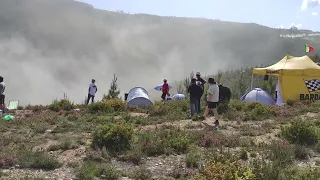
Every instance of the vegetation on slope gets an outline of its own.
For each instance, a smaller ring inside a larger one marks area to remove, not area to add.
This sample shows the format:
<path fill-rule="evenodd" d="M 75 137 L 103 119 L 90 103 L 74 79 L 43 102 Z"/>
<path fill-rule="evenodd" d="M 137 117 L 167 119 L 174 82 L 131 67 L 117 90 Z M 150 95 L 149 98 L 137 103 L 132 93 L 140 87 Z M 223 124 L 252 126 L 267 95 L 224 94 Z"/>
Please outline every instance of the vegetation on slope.
<path fill-rule="evenodd" d="M 11 170 L 3 171 L 2 177 L 14 177 L 15 172 L 21 177 L 30 175 L 24 173 L 23 169 L 28 168 L 61 171 L 62 176 L 66 171 L 80 179 L 117 179 L 121 177 L 129 177 L 133 179 L 169 178 L 184 179 L 264 179 L 268 180 L 287 179 L 300 179 L 317 180 L 320 176 L 320 160 L 317 156 L 320 144 L 320 127 L 318 110 L 320 106 L 318 103 L 307 104 L 295 103 L 291 106 L 279 107 L 267 106 L 257 103 L 244 103 L 233 99 L 229 105 L 229 111 L 223 115 L 223 122 L 219 131 L 204 131 L 201 123 L 196 120 L 182 120 L 189 115 L 189 103 L 185 101 L 174 101 L 166 103 L 157 103 L 151 108 L 129 108 L 121 99 L 111 99 L 86 106 L 73 104 L 67 99 L 62 99 L 47 107 L 31 106 L 23 108 L 33 111 L 30 115 L 22 117 L 10 122 L 0 121 L 1 136 L 0 163 L 2 170 L 12 167 Z M 64 108 L 68 103 L 67 107 L 80 108 L 79 112 Z M 49 107 L 61 107 L 51 111 Z M 300 116 L 307 113 L 310 115 Z M 148 114 L 142 113 L 148 111 Z"/>

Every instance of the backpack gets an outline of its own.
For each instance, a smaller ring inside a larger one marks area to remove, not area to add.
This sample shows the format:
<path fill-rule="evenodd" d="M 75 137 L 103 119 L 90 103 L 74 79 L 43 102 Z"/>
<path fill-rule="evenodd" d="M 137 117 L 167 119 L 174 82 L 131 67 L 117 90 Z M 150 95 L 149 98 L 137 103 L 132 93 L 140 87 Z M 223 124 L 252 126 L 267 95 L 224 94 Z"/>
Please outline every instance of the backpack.
<path fill-rule="evenodd" d="M 228 87 L 221 85 L 219 85 L 219 102 L 227 101 L 230 100 L 231 96 L 231 91 Z"/>

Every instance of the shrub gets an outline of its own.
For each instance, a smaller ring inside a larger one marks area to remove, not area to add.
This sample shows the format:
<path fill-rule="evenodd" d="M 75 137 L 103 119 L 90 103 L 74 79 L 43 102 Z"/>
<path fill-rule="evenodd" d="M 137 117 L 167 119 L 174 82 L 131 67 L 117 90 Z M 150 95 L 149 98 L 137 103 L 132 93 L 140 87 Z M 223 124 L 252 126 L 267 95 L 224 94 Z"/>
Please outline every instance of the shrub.
<path fill-rule="evenodd" d="M 0 160 L 0 168 L 4 168 L 11 167 L 17 164 L 18 161 L 17 158 L 13 157 L 1 157 Z"/>
<path fill-rule="evenodd" d="M 218 136 L 213 136 L 207 135 L 203 137 L 200 141 L 200 146 L 205 147 L 210 147 L 215 146 L 213 147 L 221 146 L 221 138 Z"/>
<path fill-rule="evenodd" d="M 24 168 L 42 169 L 49 170 L 53 170 L 58 168 L 62 166 L 62 164 L 55 158 L 43 152 L 23 152 L 18 159 L 19 159 L 19 165 Z"/>
<path fill-rule="evenodd" d="M 285 167 L 293 163 L 295 155 L 294 150 L 294 146 L 293 146 L 286 141 L 272 141 L 270 145 L 266 148 L 270 151 L 267 152 L 267 158 L 273 162 L 273 164 L 274 164 L 279 167 Z"/>
<path fill-rule="evenodd" d="M 186 164 L 186 166 L 190 168 L 197 168 L 199 167 L 199 163 L 201 159 L 201 152 L 199 148 L 195 146 L 192 146 L 188 148 L 188 153 L 186 155 L 186 160 L 185 158 Z"/>
<path fill-rule="evenodd" d="M 270 107 L 257 102 L 249 102 L 251 103 L 246 103 L 245 106 L 246 112 L 251 112 L 249 113 L 250 119 L 255 120 L 260 120 L 262 118 L 267 118 L 272 115 L 274 114 L 274 113 Z"/>
<path fill-rule="evenodd" d="M 54 100 L 52 104 L 50 104 L 48 108 L 53 111 L 56 111 L 57 112 L 61 110 L 69 111 L 75 108 L 75 106 L 72 102 L 71 104 L 71 101 L 65 98 L 66 99 L 61 99 L 60 101 L 58 100 Z"/>
<path fill-rule="evenodd" d="M 242 111 L 244 106 L 244 102 L 243 102 L 239 100 L 231 100 L 229 104 L 230 109 L 234 111 Z"/>
<path fill-rule="evenodd" d="M 40 105 L 27 105 L 27 107 L 26 105 L 24 109 L 28 110 L 32 110 L 34 112 L 39 112 L 48 108 L 48 107 Z"/>
<path fill-rule="evenodd" d="M 143 147 L 142 152 L 146 154 L 148 156 L 156 156 L 164 154 L 173 153 L 185 153 L 188 148 L 192 143 L 195 137 L 193 135 L 194 132 L 190 132 L 182 130 L 176 127 L 164 127 L 164 126 L 159 129 L 157 129 L 153 131 L 145 131 L 138 134 L 138 138 L 136 139 L 136 143 L 138 143 L 140 147 Z M 199 139 L 194 140 L 199 142 Z"/>
<path fill-rule="evenodd" d="M 97 103 L 90 104 L 88 107 L 88 111 L 91 113 L 108 113 L 113 112 L 113 108 L 110 106 L 111 105 L 103 102 L 95 102 Z"/>
<path fill-rule="evenodd" d="M 106 105 L 112 107 L 114 111 L 125 111 L 126 109 L 126 102 L 120 99 L 116 98 L 114 99 L 109 99 L 104 102 Z"/>
<path fill-rule="evenodd" d="M 109 123 L 107 124 L 99 126 L 94 132 L 93 135 L 92 143 L 93 147 L 103 148 L 104 146 L 107 150 L 114 151 L 121 151 L 126 150 L 130 148 L 130 143 L 132 139 L 133 135 L 133 127 L 129 124 L 125 123 L 117 124 L 113 123 Z"/>
<path fill-rule="evenodd" d="M 229 111 L 229 107 L 228 102 L 223 102 L 219 103 L 219 105 L 217 109 L 218 113 L 221 114 L 225 113 Z"/>
<path fill-rule="evenodd" d="M 240 159 L 244 160 L 248 160 L 248 152 L 242 149 L 239 156 L 240 156 Z"/>
<path fill-rule="evenodd" d="M 290 99 L 288 99 L 286 103 L 287 105 L 292 106 L 297 103 L 295 102 L 297 101 Z"/>
<path fill-rule="evenodd" d="M 313 124 L 306 120 L 298 119 L 300 120 L 295 120 L 292 122 L 291 122 L 290 126 L 281 127 L 281 135 L 290 142 L 292 143 L 296 143 L 302 145 L 313 145 L 317 143 L 318 141 L 318 137 L 316 129 L 313 125 Z"/>
<path fill-rule="evenodd" d="M 305 160 L 309 158 L 309 151 L 306 147 L 299 145 L 295 145 L 294 148 L 295 158 L 301 160 Z"/>
<path fill-rule="evenodd" d="M 103 165 L 103 166 L 99 164 L 91 162 L 86 162 L 88 163 L 83 164 L 81 168 L 78 171 L 77 178 L 80 179 L 90 179 L 101 178 L 111 180 L 118 180 L 120 176 L 120 173 L 113 165 L 109 164 Z"/>
<path fill-rule="evenodd" d="M 139 169 L 136 170 L 132 173 L 131 178 L 135 179 L 136 180 L 148 180 L 152 179 L 152 175 L 151 171 L 147 169 L 144 167 L 140 166 Z"/>
<path fill-rule="evenodd" d="M 181 118 L 181 115 L 185 115 L 189 110 L 189 102 L 186 100 L 180 100 L 178 101 L 169 101 L 165 103 L 158 102 L 151 108 L 150 113 L 149 111 L 150 116 L 161 116 L 170 115 L 174 115 Z"/>
<path fill-rule="evenodd" d="M 242 176 L 247 176 L 246 180 L 253 180 L 255 176 L 251 171 L 252 170 L 243 167 L 242 165 L 235 161 L 227 161 L 223 163 L 221 162 L 214 161 L 209 163 L 208 164 L 205 169 L 200 171 L 199 175 L 196 176 L 196 179 L 201 180 L 211 179 L 214 180 L 214 179 L 229 180 L 236 179 L 237 176 L 239 180 Z"/>
<path fill-rule="evenodd" d="M 318 153 L 320 153 L 320 141 L 316 144 L 315 149 L 315 151 Z"/>
<path fill-rule="evenodd" d="M 139 148 L 135 148 L 127 152 L 124 156 L 120 156 L 119 160 L 130 162 L 136 165 L 142 164 L 141 163 L 142 159 L 144 155 L 140 148 L 139 146 Z"/>

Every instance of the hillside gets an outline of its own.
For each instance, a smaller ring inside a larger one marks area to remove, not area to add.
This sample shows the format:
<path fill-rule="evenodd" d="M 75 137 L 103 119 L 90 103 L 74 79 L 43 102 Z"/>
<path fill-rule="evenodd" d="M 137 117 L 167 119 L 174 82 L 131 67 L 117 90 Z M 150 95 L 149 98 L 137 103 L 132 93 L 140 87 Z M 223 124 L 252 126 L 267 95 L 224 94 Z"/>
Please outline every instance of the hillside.
<path fill-rule="evenodd" d="M 256 24 L 247 24 L 204 19 L 167 17 L 162 17 L 143 14 L 134 15 L 98 10 L 89 5 L 69 0 L 11 0 L 9 1 L 0 1 L 0 52 L 1 62 L 0 71 L 7 84 L 7 95 L 9 99 L 18 99 L 23 104 L 49 104 L 53 98 L 61 98 L 65 92 L 72 99 L 78 102 L 82 101 L 86 94 L 89 81 L 95 78 L 99 87 L 98 100 L 108 90 L 110 81 L 114 72 L 118 77 L 122 94 L 135 86 L 142 86 L 147 89 L 151 89 L 165 78 L 170 81 L 182 79 L 192 71 L 200 71 L 204 74 L 214 74 L 219 70 L 267 64 L 280 60 L 287 52 L 295 56 L 304 55 L 303 48 L 305 43 L 312 45 L 318 52 L 320 45 L 319 36 L 308 36 L 292 38 L 280 37 L 281 34 L 314 34 L 310 31 L 273 29 Z M 150 91 L 151 97 L 159 98 L 156 92 Z"/>
<path fill-rule="evenodd" d="M 198 117 L 191 119 L 187 118 L 190 114 L 188 101 L 173 101 L 166 103 L 158 103 L 149 109 L 129 108 L 123 101 L 116 99 L 96 103 L 88 106 L 78 105 L 72 105 L 66 98 L 47 106 L 31 106 L 21 107 L 15 113 L 16 119 L 11 121 L 0 120 L 0 179 L 6 180 L 17 179 L 43 180 L 48 179 L 67 179 L 90 180 L 96 179 L 121 180 L 179 179 L 184 180 L 190 179 L 199 180 L 213 179 L 234 180 L 244 179 L 251 180 L 275 180 L 300 179 L 316 180 L 320 179 L 320 124 L 319 103 L 307 104 L 294 103 L 283 107 L 265 106 L 258 103 L 244 103 L 233 99 L 229 105 L 229 111 L 223 115 L 219 129 L 215 130 L 205 128 Z"/>

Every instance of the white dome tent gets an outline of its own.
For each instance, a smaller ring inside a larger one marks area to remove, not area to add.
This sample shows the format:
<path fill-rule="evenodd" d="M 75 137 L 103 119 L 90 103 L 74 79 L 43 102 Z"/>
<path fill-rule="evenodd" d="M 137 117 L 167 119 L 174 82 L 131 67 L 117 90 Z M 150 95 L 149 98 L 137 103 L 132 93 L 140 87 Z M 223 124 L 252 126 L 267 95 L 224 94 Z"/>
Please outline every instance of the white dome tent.
<path fill-rule="evenodd" d="M 133 87 L 129 92 L 126 100 L 128 105 L 131 106 L 152 106 L 153 104 L 149 98 L 148 93 L 144 88 L 140 87 Z"/>
<path fill-rule="evenodd" d="M 273 98 L 271 94 L 264 90 L 260 88 L 254 88 L 249 92 L 241 97 L 240 100 L 246 102 L 259 102 L 265 105 L 272 105 L 276 103 L 275 99 Z"/>

